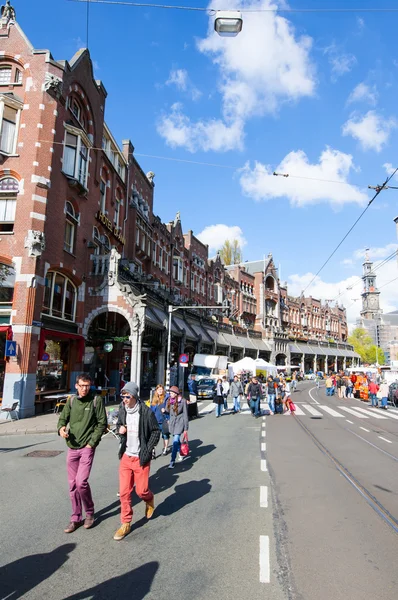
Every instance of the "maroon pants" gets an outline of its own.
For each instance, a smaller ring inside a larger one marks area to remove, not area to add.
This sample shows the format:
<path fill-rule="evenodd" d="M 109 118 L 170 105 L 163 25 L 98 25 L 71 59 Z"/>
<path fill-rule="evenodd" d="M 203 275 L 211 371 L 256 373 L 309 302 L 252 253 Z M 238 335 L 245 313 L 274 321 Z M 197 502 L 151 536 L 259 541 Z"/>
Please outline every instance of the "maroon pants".
<path fill-rule="evenodd" d="M 90 474 L 95 452 L 93 448 L 85 447 L 81 449 L 68 449 L 67 458 L 67 470 L 70 496 L 72 505 L 72 512 L 71 521 L 78 522 L 82 520 L 82 504 L 87 516 L 94 516 L 94 505 L 88 480 Z"/>

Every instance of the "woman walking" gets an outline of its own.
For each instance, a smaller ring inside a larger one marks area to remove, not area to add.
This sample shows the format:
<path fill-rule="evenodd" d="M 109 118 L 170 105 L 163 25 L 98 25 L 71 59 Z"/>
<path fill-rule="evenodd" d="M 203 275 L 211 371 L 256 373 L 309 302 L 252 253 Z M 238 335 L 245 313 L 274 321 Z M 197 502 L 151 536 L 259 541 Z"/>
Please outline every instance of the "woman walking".
<path fill-rule="evenodd" d="M 223 385 L 222 379 L 220 377 L 217 381 L 216 388 L 216 396 L 215 400 L 216 408 L 216 418 L 220 417 L 221 415 L 224 404 Z"/>
<path fill-rule="evenodd" d="M 179 454 L 181 443 L 181 437 L 183 433 L 186 437 L 189 428 L 187 402 L 181 395 L 178 387 L 172 386 L 169 391 L 170 396 L 166 404 L 165 412 L 170 415 L 169 424 L 169 429 L 170 433 L 173 437 L 171 460 L 169 465 L 169 469 L 173 469 L 176 461 L 180 462 L 184 459 Z"/>
<path fill-rule="evenodd" d="M 170 435 L 168 427 L 168 420 L 166 417 L 165 409 L 166 397 L 164 386 L 160 383 L 156 388 L 152 398 L 151 405 L 151 409 L 154 413 L 157 420 L 162 437 L 163 441 L 163 447 L 162 454 L 166 456 L 167 452 Z M 154 448 L 153 454 L 153 458 L 156 459 L 156 451 Z"/>
<path fill-rule="evenodd" d="M 381 408 L 385 410 L 387 410 L 389 391 L 389 387 L 388 383 L 384 382 L 383 381 L 380 385 L 378 394 L 380 395 L 381 403 Z"/>

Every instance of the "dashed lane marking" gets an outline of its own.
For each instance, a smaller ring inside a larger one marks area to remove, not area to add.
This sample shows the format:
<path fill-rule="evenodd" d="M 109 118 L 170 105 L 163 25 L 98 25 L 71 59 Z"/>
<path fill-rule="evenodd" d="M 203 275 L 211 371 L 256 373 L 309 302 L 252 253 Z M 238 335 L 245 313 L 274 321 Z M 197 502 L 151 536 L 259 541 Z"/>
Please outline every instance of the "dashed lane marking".
<path fill-rule="evenodd" d="M 260 570 L 259 575 L 260 583 L 270 583 L 270 563 L 269 540 L 269 536 L 260 536 L 260 545 L 259 562 Z"/>
<path fill-rule="evenodd" d="M 263 508 L 268 508 L 268 490 L 267 486 L 260 486 L 260 507 Z"/>
<path fill-rule="evenodd" d="M 266 443 L 264 442 L 262 443 L 261 444 L 261 451 L 264 452 L 266 451 Z"/>
<path fill-rule="evenodd" d="M 265 437 L 266 435 L 266 433 L 264 429 L 261 433 L 261 437 Z"/>
<path fill-rule="evenodd" d="M 370 430 L 367 429 L 361 426 L 360 425 L 360 429 L 361 429 L 366 432 L 370 433 Z"/>
<path fill-rule="evenodd" d="M 267 466 L 266 461 L 265 459 L 261 459 L 261 471 L 266 472 L 267 470 Z"/>
<path fill-rule="evenodd" d="M 350 424 L 355 424 L 353 422 L 347 419 L 346 418 L 346 422 L 348 422 Z"/>
<path fill-rule="evenodd" d="M 377 436 L 380 437 L 378 438 L 390 444 L 392 444 L 392 441 L 389 440 L 381 436 Z"/>
<path fill-rule="evenodd" d="M 320 412 L 316 409 L 311 406 L 312 405 L 303 404 L 302 406 L 309 412 L 314 416 L 323 416 L 321 412 Z"/>

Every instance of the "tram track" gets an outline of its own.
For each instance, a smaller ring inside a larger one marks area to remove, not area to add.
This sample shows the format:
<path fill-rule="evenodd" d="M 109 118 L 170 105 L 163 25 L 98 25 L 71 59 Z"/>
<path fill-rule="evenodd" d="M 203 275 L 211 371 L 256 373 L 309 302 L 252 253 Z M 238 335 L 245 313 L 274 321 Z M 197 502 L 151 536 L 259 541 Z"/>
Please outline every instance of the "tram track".
<path fill-rule="evenodd" d="M 303 430 L 323 454 L 328 457 L 338 471 L 362 497 L 378 516 L 398 535 L 398 520 L 390 513 L 386 507 L 381 504 L 373 494 L 363 485 L 355 477 L 341 462 L 318 438 L 304 423 L 299 417 L 296 421 Z"/>

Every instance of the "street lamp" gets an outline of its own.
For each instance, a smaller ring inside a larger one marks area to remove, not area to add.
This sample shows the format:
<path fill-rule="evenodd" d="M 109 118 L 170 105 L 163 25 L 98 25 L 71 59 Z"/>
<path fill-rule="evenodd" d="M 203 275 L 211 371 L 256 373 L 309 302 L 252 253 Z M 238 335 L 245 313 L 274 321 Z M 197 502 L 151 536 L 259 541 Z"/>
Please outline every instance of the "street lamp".
<path fill-rule="evenodd" d="M 243 23 L 242 16 L 239 11 L 217 11 L 214 24 L 214 29 L 220 36 L 225 37 L 233 37 L 237 36 L 239 32 L 241 32 Z"/>

